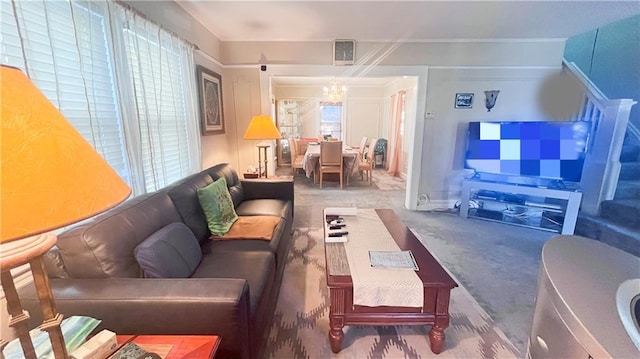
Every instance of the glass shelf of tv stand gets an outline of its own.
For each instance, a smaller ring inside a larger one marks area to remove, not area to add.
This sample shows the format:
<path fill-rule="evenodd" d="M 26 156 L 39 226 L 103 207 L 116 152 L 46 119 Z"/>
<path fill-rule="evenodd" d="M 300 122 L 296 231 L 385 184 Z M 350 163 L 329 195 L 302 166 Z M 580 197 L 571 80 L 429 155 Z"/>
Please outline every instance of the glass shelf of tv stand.
<path fill-rule="evenodd" d="M 557 206 L 552 204 L 526 201 L 527 204 L 522 204 L 507 202 L 497 199 L 482 198 L 474 195 L 471 200 L 479 207 L 475 208 L 469 208 L 468 217 L 503 223 L 516 225 L 553 232 L 561 232 L 564 220 L 565 207 Z"/>
<path fill-rule="evenodd" d="M 463 182 L 463 189 L 460 210 L 460 216 L 524 226 L 542 230 L 558 232 L 564 234 L 573 234 L 581 198 L 581 192 L 574 190 L 544 188 L 497 182 L 485 181 L 474 179 L 468 179 Z"/>

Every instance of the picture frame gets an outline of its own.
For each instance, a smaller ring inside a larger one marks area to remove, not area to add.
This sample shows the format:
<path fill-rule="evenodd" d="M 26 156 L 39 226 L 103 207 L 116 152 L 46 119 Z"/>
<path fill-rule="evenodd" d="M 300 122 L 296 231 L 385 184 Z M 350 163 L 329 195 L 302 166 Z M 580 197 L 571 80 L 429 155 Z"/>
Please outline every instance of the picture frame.
<path fill-rule="evenodd" d="M 197 65 L 197 76 L 199 103 L 201 130 L 202 135 L 221 134 L 225 132 L 224 123 L 224 115 L 222 97 L 222 82 L 221 75 L 201 65 Z"/>
<path fill-rule="evenodd" d="M 355 57 L 355 40 L 335 40 L 333 46 L 333 64 L 337 66 L 348 65 L 353 65 Z"/>
<path fill-rule="evenodd" d="M 474 93 L 456 93 L 455 98 L 454 107 L 457 109 L 471 109 L 473 105 L 473 103 Z"/>

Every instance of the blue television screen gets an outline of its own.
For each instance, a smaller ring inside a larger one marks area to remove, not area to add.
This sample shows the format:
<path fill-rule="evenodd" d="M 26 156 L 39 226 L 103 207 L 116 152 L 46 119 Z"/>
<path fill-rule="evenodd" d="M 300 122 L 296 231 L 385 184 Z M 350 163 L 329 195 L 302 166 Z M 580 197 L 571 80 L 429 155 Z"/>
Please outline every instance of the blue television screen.
<path fill-rule="evenodd" d="M 477 172 L 522 176 L 530 176 L 576 182 L 580 182 L 584 161 L 586 146 L 590 129 L 590 122 L 469 122 L 468 138 L 465 161 L 465 168 L 473 169 Z"/>

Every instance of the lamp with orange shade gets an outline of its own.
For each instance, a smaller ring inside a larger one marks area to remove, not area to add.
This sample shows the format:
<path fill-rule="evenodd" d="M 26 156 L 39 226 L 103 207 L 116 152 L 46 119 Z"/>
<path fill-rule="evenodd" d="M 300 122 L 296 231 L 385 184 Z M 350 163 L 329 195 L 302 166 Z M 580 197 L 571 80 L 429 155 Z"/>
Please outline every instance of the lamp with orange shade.
<path fill-rule="evenodd" d="M 55 358 L 68 358 L 61 330 L 62 315 L 57 311 L 42 257 L 56 242 L 57 238 L 51 231 L 93 216 L 114 206 L 126 199 L 132 191 L 118 175 L 19 69 L 2 65 L 0 76 L 1 80 L 0 205 L 0 263 L 2 288 L 6 296 L 9 322 L 21 344 L 25 358 L 30 359 L 36 356 L 27 325 L 29 314 L 23 310 L 10 269 L 29 263 L 44 319 L 40 329 L 48 332 Z M 0 351 L 7 343 L 0 342 Z"/>
<path fill-rule="evenodd" d="M 243 137 L 244 139 L 253 140 L 268 140 L 281 139 L 281 136 L 272 119 L 270 116 L 263 115 L 253 116 L 253 117 Z M 259 168 L 259 176 L 262 176 L 261 161 L 262 150 L 264 150 L 264 177 L 268 179 L 267 172 L 267 148 L 271 146 L 271 143 L 265 141 L 258 144 L 259 156 L 258 164 Z"/>

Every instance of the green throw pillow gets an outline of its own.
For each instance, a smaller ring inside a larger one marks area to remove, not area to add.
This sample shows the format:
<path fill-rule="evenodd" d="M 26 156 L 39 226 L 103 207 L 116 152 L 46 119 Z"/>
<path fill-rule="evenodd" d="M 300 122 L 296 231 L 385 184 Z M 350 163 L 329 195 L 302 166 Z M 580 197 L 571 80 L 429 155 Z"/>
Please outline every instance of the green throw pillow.
<path fill-rule="evenodd" d="M 200 204 L 205 214 L 210 232 L 214 235 L 223 235 L 227 233 L 232 225 L 238 218 L 234 208 L 233 202 L 229 192 L 225 178 L 223 176 L 206 187 L 200 188 L 197 191 Z"/>

